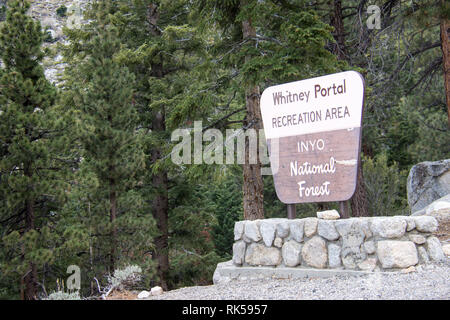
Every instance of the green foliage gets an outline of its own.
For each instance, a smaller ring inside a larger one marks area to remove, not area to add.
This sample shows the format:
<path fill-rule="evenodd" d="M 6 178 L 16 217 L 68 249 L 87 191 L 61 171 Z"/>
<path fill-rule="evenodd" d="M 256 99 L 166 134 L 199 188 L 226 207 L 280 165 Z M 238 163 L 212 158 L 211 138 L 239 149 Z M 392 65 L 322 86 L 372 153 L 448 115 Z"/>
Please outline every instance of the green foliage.
<path fill-rule="evenodd" d="M 243 219 L 242 193 L 238 191 L 242 189 L 240 176 L 232 176 L 217 183 L 214 188 L 210 196 L 215 205 L 214 211 L 217 223 L 213 225 L 212 234 L 216 253 L 221 257 L 230 259 L 232 254 L 232 246 L 234 242 L 234 226 L 235 222 Z"/>
<path fill-rule="evenodd" d="M 30 4 L 23 1 L 10 1 L 8 8 L 6 21 L 0 25 L 0 59 L 3 64 L 0 74 L 0 212 L 2 243 L 2 266 L 1 282 L 10 282 L 12 278 L 18 280 L 32 269 L 41 272 L 43 268 L 54 263 L 55 242 L 52 232 L 55 222 L 56 211 L 64 198 L 66 185 L 64 178 L 68 172 L 64 160 L 69 142 L 63 131 L 70 121 L 66 114 L 55 102 L 57 93 L 55 89 L 45 78 L 43 69 L 40 64 L 44 56 L 42 49 L 43 35 L 40 24 L 26 14 Z M 37 280 L 34 275 L 26 279 L 35 285 Z M 19 281 L 13 290 L 16 295 L 21 288 Z"/>
<path fill-rule="evenodd" d="M 81 298 L 78 291 L 71 293 L 69 293 L 61 291 L 55 291 L 57 292 L 53 292 L 46 298 L 43 300 L 81 300 Z"/>
<path fill-rule="evenodd" d="M 368 88 L 365 103 L 363 139 L 363 150 L 372 156 L 376 154 L 387 152 L 389 162 L 397 162 L 401 169 L 408 169 L 414 164 L 421 161 L 448 157 L 448 127 L 443 120 L 446 111 L 442 69 L 442 56 L 439 21 L 448 14 L 448 1 L 423 0 L 425 1 L 406 3 L 394 7 L 389 11 L 384 13 L 382 29 L 372 31 L 366 35 L 366 42 L 354 38 L 347 46 L 350 58 L 353 63 L 365 69 L 366 84 Z M 346 27 L 352 31 L 361 27 L 356 24 Z M 382 6 L 386 1 L 379 1 L 375 4 Z"/>
<path fill-rule="evenodd" d="M 411 110 L 411 104 L 417 103 L 416 97 L 407 97 L 403 98 L 399 101 L 399 105 L 395 108 L 395 114 L 389 131 L 388 140 L 390 146 L 389 153 L 389 158 L 399 162 L 403 168 L 409 169 L 413 164 L 424 161 L 435 161 L 447 158 L 450 153 L 450 136 L 446 106 L 434 100 L 432 94 L 429 97 L 420 99 L 421 102 L 419 106 Z"/>
<path fill-rule="evenodd" d="M 86 160 L 92 167 L 102 183 L 109 183 L 113 181 L 118 189 L 124 189 L 133 183 L 133 179 L 139 169 L 143 168 L 143 155 L 141 151 L 140 138 L 135 132 L 138 118 L 137 111 L 133 106 L 133 91 L 134 77 L 126 67 L 122 67 L 113 62 L 113 54 L 118 50 L 119 44 L 113 32 L 93 38 L 87 45 L 94 50 L 88 53 L 90 58 L 84 63 L 76 65 L 76 69 L 71 70 L 74 80 L 71 89 L 73 103 L 78 116 L 77 123 L 77 130 L 85 152 Z M 82 85 L 87 82 L 87 86 Z"/>
<path fill-rule="evenodd" d="M 211 281 L 215 266 L 221 259 L 214 250 L 213 227 L 216 223 L 216 219 L 214 213 L 215 206 L 211 199 L 211 188 L 209 184 L 203 184 L 196 186 L 188 184 L 183 175 L 173 180 L 174 184 L 170 191 L 169 196 L 169 255 L 170 267 L 168 281 L 170 286 L 174 288 L 184 285 L 205 285 Z"/>
<path fill-rule="evenodd" d="M 345 63 L 338 62 L 335 56 L 325 49 L 325 43 L 331 39 L 332 28 L 321 20 L 317 14 L 302 1 L 299 8 L 291 8 L 271 2 L 247 1 L 247 5 L 242 5 L 235 1 L 226 2 L 210 0 L 212 1 L 197 1 L 200 13 L 204 15 L 203 22 L 206 28 L 217 21 L 224 28 L 219 30 L 221 37 L 216 40 L 212 53 L 221 64 L 226 67 L 237 68 L 240 76 L 233 79 L 233 88 L 239 88 L 243 89 L 242 84 L 249 85 L 255 84 L 265 86 L 312 77 L 336 71 L 345 67 Z M 241 22 L 249 17 L 254 27 L 257 31 L 256 39 L 242 40 Z"/>
<path fill-rule="evenodd" d="M 111 247 L 111 234 L 112 226 L 108 217 L 109 210 L 108 191 L 104 189 L 95 173 L 84 161 L 74 178 L 74 183 L 71 188 L 68 200 L 61 211 L 61 218 L 56 230 L 59 235 L 60 243 L 56 258 L 58 262 L 57 269 L 64 270 L 71 264 L 79 265 L 81 272 L 81 296 L 97 295 L 97 291 L 91 291 L 92 286 L 97 289 L 96 277 L 102 287 L 109 285 L 109 276 L 113 274 L 108 270 L 109 254 Z M 155 273 L 156 266 L 148 252 L 153 245 L 152 236 L 156 231 L 154 220 L 151 215 L 147 215 L 148 207 L 139 194 L 133 191 L 121 193 L 118 203 L 121 213 L 117 218 L 116 222 L 119 232 L 117 241 L 118 245 L 116 249 L 118 253 L 117 268 L 125 267 L 129 265 L 138 265 L 142 270 L 142 283 L 148 286 Z"/>
<path fill-rule="evenodd" d="M 187 8 L 188 2 L 183 0 L 158 2 L 157 27 L 148 24 L 149 2 L 140 0 L 96 3 L 92 15 L 107 11 L 109 15 L 96 20 L 105 19 L 118 30 L 118 37 L 124 45 L 114 58 L 115 63 L 127 66 L 136 78 L 135 86 L 136 92 L 134 100 L 139 113 L 139 122 L 146 131 L 143 142 L 143 149 L 147 156 L 146 161 L 147 170 L 142 172 L 143 186 L 138 190 L 144 200 L 151 204 L 156 197 L 168 197 L 169 203 L 166 222 L 164 217 L 160 217 L 159 224 L 168 225 L 169 233 L 168 241 L 169 248 L 150 248 L 154 256 L 168 254 L 170 263 L 169 273 L 166 279 L 169 287 L 176 287 L 188 282 L 196 284 L 205 283 L 212 277 L 213 265 L 210 261 L 218 261 L 210 234 L 212 210 L 200 187 L 195 187 L 198 182 L 189 184 L 184 169 L 173 166 L 170 157 L 171 148 L 170 137 L 171 130 L 184 125 L 198 116 L 210 111 L 210 107 L 203 104 L 197 104 L 197 89 L 199 85 L 195 80 L 199 78 L 200 72 L 197 68 L 201 61 L 203 39 L 200 38 L 190 20 Z M 170 188 L 156 184 L 153 179 L 157 176 L 168 176 Z M 161 229 L 155 236 L 164 236 Z M 183 274 L 191 276 L 188 281 Z"/>
<path fill-rule="evenodd" d="M 85 256 L 79 263 L 83 264 L 87 279 L 107 279 L 110 256 L 114 251 L 116 267 L 132 264 L 138 265 L 145 275 L 144 282 L 148 283 L 154 277 L 155 265 L 148 253 L 153 248 L 153 238 L 156 233 L 155 221 L 149 213 L 151 207 L 139 190 L 144 181 L 141 175 L 145 168 L 145 156 L 143 151 L 145 135 L 143 131 L 139 130 L 140 118 L 136 104 L 136 77 L 125 65 L 116 62 L 116 56 L 121 50 L 120 38 L 116 28 L 108 24 L 108 16 L 104 16 L 79 30 L 67 31 L 72 43 L 64 49 L 69 65 L 66 69 L 66 90 L 64 96 L 64 104 L 72 111 L 75 118 L 75 125 L 72 132 L 79 142 L 81 162 L 75 185 L 68 202 L 64 208 L 67 219 L 72 220 L 61 232 L 71 237 L 65 244 L 70 248 L 81 244 L 77 239 L 77 234 L 86 233 L 84 246 L 89 245 L 89 256 Z M 110 215 L 114 207 L 117 213 L 114 219 Z"/>
<path fill-rule="evenodd" d="M 118 269 L 114 270 L 113 276 L 109 277 L 109 282 L 111 287 L 116 288 L 120 290 L 134 288 L 141 280 L 142 269 L 136 265 L 130 265 L 122 269 Z"/>
<path fill-rule="evenodd" d="M 2 3 L 0 0 L 0 22 L 4 21 L 6 17 L 6 3 Z"/>
<path fill-rule="evenodd" d="M 373 159 L 367 157 L 363 157 L 363 172 L 368 201 L 370 216 L 385 216 L 407 214 L 407 202 L 404 195 L 406 191 L 406 179 L 408 172 L 405 170 L 401 171 L 397 163 L 388 164 L 388 158 L 386 154 L 379 154 Z"/>

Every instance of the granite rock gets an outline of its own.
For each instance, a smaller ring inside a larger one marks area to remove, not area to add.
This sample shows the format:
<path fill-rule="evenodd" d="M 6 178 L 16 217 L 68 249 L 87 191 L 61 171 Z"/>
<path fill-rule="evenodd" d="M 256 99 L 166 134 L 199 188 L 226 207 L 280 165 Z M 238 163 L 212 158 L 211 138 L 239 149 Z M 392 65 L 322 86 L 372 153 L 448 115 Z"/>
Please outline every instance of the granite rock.
<path fill-rule="evenodd" d="M 234 264 L 238 265 L 242 265 L 244 262 L 245 255 L 246 243 L 243 241 L 238 241 L 233 244 L 233 255 L 232 260 Z"/>
<path fill-rule="evenodd" d="M 409 241 L 384 240 L 378 242 L 377 253 L 379 259 L 381 263 L 383 268 L 406 268 L 418 264 L 418 256 L 417 252 L 416 247 L 413 242 Z"/>
<path fill-rule="evenodd" d="M 340 259 L 341 251 L 341 247 L 338 245 L 331 243 L 328 246 L 328 263 L 330 268 L 337 268 L 341 267 L 341 257 Z"/>
<path fill-rule="evenodd" d="M 304 221 L 304 235 L 307 237 L 312 237 L 317 231 L 318 219 L 316 218 L 305 218 Z"/>
<path fill-rule="evenodd" d="M 314 236 L 313 238 L 309 240 L 303 245 L 302 250 L 302 260 L 308 265 L 315 268 L 326 268 L 328 259 L 326 243 L 322 238 L 318 236 Z"/>
<path fill-rule="evenodd" d="M 317 229 L 318 235 L 330 241 L 333 241 L 338 239 L 339 238 L 339 234 L 336 230 L 335 226 L 334 225 L 334 221 L 326 220 L 319 220 Z"/>
<path fill-rule="evenodd" d="M 409 205 L 412 213 L 423 209 L 434 201 L 446 195 L 450 194 L 450 159 L 443 160 L 432 162 L 429 161 L 420 163 L 413 166 L 410 171 L 407 180 L 407 196 Z"/>
<path fill-rule="evenodd" d="M 260 225 L 260 231 L 264 244 L 268 247 L 272 246 L 273 240 L 275 239 L 276 223 L 276 222 L 270 219 L 266 219 L 268 220 L 263 220 Z"/>
<path fill-rule="evenodd" d="M 295 220 L 290 221 L 289 225 L 290 227 L 290 234 L 291 238 L 300 243 L 301 242 L 303 241 L 304 229 L 304 221 L 295 219 Z"/>
<path fill-rule="evenodd" d="M 302 245 L 297 242 L 293 240 L 292 240 L 285 242 L 282 248 L 282 252 L 283 262 L 285 266 L 290 267 L 294 267 L 300 264 L 301 258 L 301 253 Z"/>
<path fill-rule="evenodd" d="M 259 229 L 259 225 L 260 221 L 256 220 L 252 221 L 246 221 L 244 229 L 244 233 L 247 238 L 254 242 L 256 242 L 260 241 L 262 237 L 261 236 Z"/>
<path fill-rule="evenodd" d="M 445 256 L 440 242 L 438 238 L 433 236 L 432 236 L 427 239 L 426 244 L 426 246 L 425 244 L 427 251 L 428 255 L 430 259 L 430 260 L 439 262 L 445 260 Z"/>
<path fill-rule="evenodd" d="M 327 210 L 325 211 L 317 212 L 317 217 L 318 219 L 331 220 L 336 220 L 340 218 L 340 216 L 337 210 Z"/>
<path fill-rule="evenodd" d="M 405 234 L 407 225 L 406 219 L 402 217 L 396 216 L 397 217 L 392 217 L 374 218 L 371 222 L 371 230 L 375 236 L 378 236 L 384 238 L 399 238 Z"/>
<path fill-rule="evenodd" d="M 438 222 L 436 218 L 429 216 L 415 216 L 414 218 L 416 229 L 421 232 L 430 232 L 428 233 L 435 232 L 438 228 Z"/>
<path fill-rule="evenodd" d="M 245 262 L 250 265 L 255 266 L 278 266 L 281 262 L 281 253 L 279 249 L 272 247 L 268 248 L 263 244 L 253 243 L 248 246 L 246 251 L 245 258 Z"/>

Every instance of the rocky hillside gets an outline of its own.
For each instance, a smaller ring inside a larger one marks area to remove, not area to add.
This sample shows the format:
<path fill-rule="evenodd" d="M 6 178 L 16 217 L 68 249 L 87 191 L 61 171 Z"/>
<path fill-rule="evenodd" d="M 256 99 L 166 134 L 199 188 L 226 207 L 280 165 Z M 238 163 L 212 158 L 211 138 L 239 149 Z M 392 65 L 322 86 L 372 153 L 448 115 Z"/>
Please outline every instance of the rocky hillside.
<path fill-rule="evenodd" d="M 30 15 L 34 18 L 40 20 L 43 27 L 47 32 L 48 36 L 44 45 L 46 47 L 50 49 L 51 55 L 44 60 L 44 66 L 46 71 L 46 75 L 49 80 L 54 83 L 58 83 L 58 79 L 64 67 L 64 63 L 62 61 L 62 57 L 59 53 L 58 44 L 65 44 L 65 38 L 63 34 L 63 26 L 71 27 L 83 24 L 82 13 L 84 9 L 89 2 L 89 0 L 31 0 L 31 6 Z"/>

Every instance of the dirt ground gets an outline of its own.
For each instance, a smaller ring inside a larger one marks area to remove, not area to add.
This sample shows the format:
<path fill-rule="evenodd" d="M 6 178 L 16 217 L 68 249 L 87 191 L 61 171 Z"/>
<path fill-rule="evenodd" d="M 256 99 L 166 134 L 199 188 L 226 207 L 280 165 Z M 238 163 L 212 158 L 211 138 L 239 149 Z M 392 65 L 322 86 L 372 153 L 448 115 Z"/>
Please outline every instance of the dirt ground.
<path fill-rule="evenodd" d="M 135 300 L 139 299 L 137 297 L 139 293 L 139 292 L 134 291 L 122 290 L 121 291 L 115 290 L 105 299 L 108 300 Z"/>

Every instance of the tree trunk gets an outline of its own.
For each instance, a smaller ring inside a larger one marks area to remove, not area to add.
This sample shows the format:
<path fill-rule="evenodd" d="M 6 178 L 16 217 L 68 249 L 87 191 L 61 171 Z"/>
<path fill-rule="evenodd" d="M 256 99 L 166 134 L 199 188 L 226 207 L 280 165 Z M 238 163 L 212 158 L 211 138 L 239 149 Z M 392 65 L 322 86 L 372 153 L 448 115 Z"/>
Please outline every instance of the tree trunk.
<path fill-rule="evenodd" d="M 35 263 L 29 262 L 29 268 L 26 273 L 23 277 L 23 281 L 25 288 L 22 299 L 27 300 L 37 300 L 37 269 Z M 25 211 L 25 233 L 35 229 L 35 220 L 34 205 L 34 201 L 31 196 L 25 201 L 26 210 Z M 24 175 L 31 179 L 32 173 L 30 165 L 26 165 L 24 169 Z"/>
<path fill-rule="evenodd" d="M 117 216 L 117 194 L 115 189 L 115 185 L 114 181 L 110 181 L 110 221 L 112 225 L 111 241 L 110 262 L 110 272 L 113 273 L 115 269 L 116 258 L 117 236 L 117 229 L 115 225 L 115 221 Z"/>
<path fill-rule="evenodd" d="M 157 222 L 157 225 L 160 235 L 154 238 L 155 246 L 155 253 L 154 257 L 158 262 L 158 274 L 161 286 L 164 290 L 168 290 L 167 279 L 169 267 L 168 244 L 168 178 L 166 170 L 153 175 L 152 180 L 153 187 L 156 189 L 156 194 L 154 199 L 152 208 L 154 217 Z M 165 130 L 165 119 L 162 112 L 158 112 L 153 121 L 153 132 L 160 132 Z M 161 158 L 161 151 L 156 147 L 152 152 L 151 156 L 153 164 Z"/>
<path fill-rule="evenodd" d="M 339 60 L 344 60 L 348 62 L 348 56 L 346 55 L 345 44 L 345 33 L 342 9 L 342 0 L 333 0 L 333 11 L 331 15 L 331 24 L 335 29 L 335 33 L 334 37 L 336 41 L 333 48 L 333 53 L 337 56 Z M 352 213 L 352 216 L 368 216 L 368 210 L 367 199 L 362 170 L 361 161 L 358 162 L 357 177 L 357 183 L 355 193 L 350 200 L 350 205 Z M 341 214 L 343 218 L 348 217 L 348 204 L 343 202 L 342 207 L 346 212 Z"/>
<path fill-rule="evenodd" d="M 448 125 L 450 129 L 450 20 L 446 19 L 442 19 L 440 27 L 441 35 L 441 45 L 443 56 L 444 81 L 444 87 L 445 91 L 447 108 L 448 118 Z"/>
<path fill-rule="evenodd" d="M 353 217 L 361 217 L 369 215 L 368 210 L 368 205 L 365 187 L 364 184 L 364 180 L 362 168 L 361 159 L 358 163 L 357 178 L 357 182 L 356 189 L 355 193 L 351 199 L 351 209 Z"/>
<path fill-rule="evenodd" d="M 155 246 L 155 254 L 154 258 L 158 261 L 158 266 L 157 271 L 160 281 L 160 285 L 164 290 L 168 290 L 167 280 L 169 268 L 168 241 L 168 181 L 166 171 L 153 176 L 152 180 L 153 184 L 157 189 L 157 194 L 153 201 L 153 215 L 157 222 L 157 225 L 160 235 L 154 238 Z M 158 153 L 154 152 L 152 156 L 155 162 L 159 157 Z"/>
<path fill-rule="evenodd" d="M 245 146 L 245 162 L 243 165 L 243 196 L 244 218 L 247 220 L 264 219 L 263 197 L 263 181 L 261 173 L 261 164 L 259 154 L 259 150 L 256 150 L 257 154 L 256 164 L 252 164 L 249 162 L 250 158 L 249 142 L 248 137 L 246 137 Z M 246 116 L 244 120 L 244 127 L 247 129 L 253 129 L 258 130 L 263 128 L 260 107 L 260 88 L 256 84 L 245 89 L 246 99 Z M 242 21 L 243 40 L 256 37 L 256 31 L 252 24 L 250 19 Z M 246 62 L 252 58 L 247 55 Z M 245 5 L 245 1 L 241 1 L 241 6 Z M 259 138 L 259 134 L 255 135 L 260 139 Z"/>
<path fill-rule="evenodd" d="M 340 217 L 346 219 L 344 218 L 349 218 L 349 210 L 348 201 L 343 201 L 339 203 L 339 209 Z"/>
<path fill-rule="evenodd" d="M 345 33 L 343 20 L 342 9 L 342 0 L 331 0 L 333 1 L 332 5 L 334 10 L 331 16 L 331 24 L 334 28 L 334 36 L 336 43 L 332 45 L 332 49 L 333 53 L 337 56 L 339 60 L 347 60 L 346 52 L 345 47 Z"/>
<path fill-rule="evenodd" d="M 152 214 L 156 221 L 160 235 L 154 238 L 155 246 L 155 251 L 153 256 L 158 262 L 158 268 L 157 272 L 160 280 L 160 285 L 164 290 L 168 290 L 167 279 L 169 269 L 168 230 L 168 177 L 167 172 L 163 168 L 160 172 L 152 176 L 152 182 L 153 186 L 156 190 L 156 194 L 153 200 Z M 152 3 L 148 5 L 147 14 L 147 19 L 150 33 L 154 36 L 161 36 L 161 32 L 158 27 L 159 13 L 158 6 Z M 157 112 L 152 122 L 152 129 L 154 133 L 166 131 L 165 116 L 164 108 Z M 163 78 L 164 74 L 163 65 L 163 58 L 159 57 L 161 62 L 152 64 L 152 76 L 159 78 Z M 153 164 L 162 157 L 160 148 L 154 148 L 151 152 L 151 158 Z"/>

